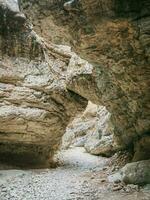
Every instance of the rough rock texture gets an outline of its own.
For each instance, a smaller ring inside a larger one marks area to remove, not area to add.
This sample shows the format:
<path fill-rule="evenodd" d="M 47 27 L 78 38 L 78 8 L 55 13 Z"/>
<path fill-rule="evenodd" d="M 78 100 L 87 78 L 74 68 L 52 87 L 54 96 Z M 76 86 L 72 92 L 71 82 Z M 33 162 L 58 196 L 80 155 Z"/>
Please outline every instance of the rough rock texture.
<path fill-rule="evenodd" d="M 88 141 L 86 141 L 85 145 L 85 149 L 88 150 L 86 151 L 94 155 L 97 155 L 108 156 L 108 157 L 112 155 L 115 151 L 113 145 L 113 137 L 112 135 L 110 136 L 105 136 L 100 139 L 99 140 L 92 137 L 92 136 L 88 138 Z"/>
<path fill-rule="evenodd" d="M 82 96 L 96 104 L 104 105 L 111 114 L 111 121 L 114 127 L 115 141 L 123 148 L 133 147 L 134 151 L 139 152 L 138 145 L 145 135 L 149 138 L 150 123 L 149 100 L 149 81 L 150 69 L 149 71 L 150 53 L 150 5 L 149 0 L 138 1 L 126 0 L 84 0 L 74 1 L 70 10 L 66 10 L 64 6 L 65 0 L 55 0 L 32 1 L 20 1 L 21 8 L 33 24 L 34 28 L 41 37 L 42 35 L 47 42 L 52 41 L 58 44 L 69 44 L 83 57 L 92 63 L 93 67 L 78 59 L 70 58 L 67 80 L 67 89 Z M 4 20 L 1 24 L 7 23 L 15 29 L 15 34 L 11 31 L 11 35 L 14 39 L 8 40 L 7 37 L 10 28 L 3 34 L 2 44 L 3 54 L 14 56 L 18 51 L 17 57 L 21 56 L 25 58 L 30 57 L 33 61 L 41 51 L 28 37 L 31 49 L 27 43 L 20 41 L 20 30 L 16 37 L 16 31 L 19 27 L 17 21 L 21 24 L 23 22 L 22 17 L 18 17 L 14 22 L 15 14 L 7 8 L 4 16 L 7 15 L 9 20 Z M 143 150 L 141 154 L 147 156 L 143 152 L 148 152 L 150 144 L 142 145 Z M 56 51 L 60 52 L 58 47 L 54 50 L 50 46 L 51 54 L 56 57 Z M 64 62 L 64 53 L 60 53 L 61 61 Z M 25 34 L 21 34 L 25 36 L 29 34 L 29 29 L 26 29 Z M 138 155 L 138 159 L 144 159 L 144 156 Z M 68 64 L 68 55 L 65 60 Z M 10 0 L 5 3 L 11 2 L 14 0 Z M 13 48 L 15 46 L 18 48 Z"/>
<path fill-rule="evenodd" d="M 150 137 L 147 135 L 144 136 L 140 139 L 135 142 L 134 146 L 134 150 L 135 154 L 134 153 L 133 161 L 143 160 L 141 159 L 145 158 L 143 159 L 149 159 L 150 155 L 150 150 L 149 152 L 150 148 L 150 145 L 149 147 L 150 143 Z"/>
<path fill-rule="evenodd" d="M 111 126 L 110 119 L 110 114 L 106 109 L 106 108 L 102 106 L 98 106 L 89 102 L 87 107 L 83 114 L 76 117 L 69 125 L 66 130 L 66 132 L 63 137 L 62 144 L 62 148 L 67 148 L 71 146 L 84 147 L 88 153 L 96 155 L 110 156 L 116 151 L 115 144 L 113 140 L 113 127 Z"/>
<path fill-rule="evenodd" d="M 142 161 L 130 163 L 123 167 L 121 171 L 122 171 L 123 177 L 123 181 L 127 183 L 136 184 L 146 184 L 150 183 L 150 160 L 144 160 L 146 161 Z"/>
<path fill-rule="evenodd" d="M 150 73 L 149 66 L 149 54 L 147 53 L 149 50 L 149 21 L 148 13 L 143 16 L 142 12 L 138 17 L 139 11 L 144 12 L 144 8 L 149 9 L 149 2 L 145 0 L 141 6 L 139 1 L 136 5 L 130 1 L 121 1 L 116 1 L 115 4 L 116 10 L 112 13 L 109 8 L 112 1 L 107 4 L 104 4 L 103 15 L 100 11 L 96 3 L 103 1 L 87 1 L 82 1 L 83 7 L 90 25 L 94 27 L 94 32 L 89 34 L 81 33 L 80 45 L 77 46 L 77 51 L 92 62 L 95 63 L 93 71 L 82 75 L 80 77 L 74 74 L 69 86 L 70 90 L 72 90 L 96 103 L 105 105 L 108 110 L 111 114 L 111 120 L 114 126 L 114 133 L 119 144 L 125 147 L 132 144 L 144 135 L 148 134 L 150 127 L 149 114 L 149 77 Z M 121 6 L 127 7 L 127 14 L 121 9 Z M 145 40 L 141 42 L 141 37 Z M 132 12 L 133 7 L 135 9 L 133 13 Z M 93 5 L 93 9 L 89 6 Z M 132 14 L 131 17 L 127 15 Z"/>
<path fill-rule="evenodd" d="M 108 177 L 108 180 L 111 182 L 115 182 L 122 181 L 128 184 L 149 184 L 150 182 L 150 160 L 142 160 L 144 161 L 140 161 L 126 164 L 120 171 Z"/>
<path fill-rule="evenodd" d="M 98 106 L 89 102 L 87 107 L 85 111 L 81 114 L 75 117 L 75 118 L 68 126 L 62 140 L 62 148 L 66 149 L 71 146 L 84 146 L 87 139 L 90 134 L 91 136 L 91 133 L 95 132 L 98 118 L 97 119 L 97 114 Z"/>
<path fill-rule="evenodd" d="M 53 42 L 67 44 L 71 45 L 80 55 L 93 64 L 93 69 L 81 69 L 76 73 L 73 72 L 67 86 L 71 90 L 90 100 L 94 103 L 104 105 L 111 114 L 111 120 L 114 127 L 114 134 L 119 146 L 123 148 L 131 147 L 141 139 L 143 135 L 149 137 L 150 124 L 149 99 L 149 80 L 150 72 L 149 68 L 150 56 L 150 5 L 149 0 L 138 1 L 126 0 L 89 0 L 69 1 L 71 9 L 66 10 L 64 4 L 67 1 L 61 0 L 55 1 L 51 0 L 47 1 L 45 0 L 41 2 L 21 3 L 25 13 L 29 16 L 31 21 L 33 21 L 34 27 L 40 35 L 44 36 L 46 40 L 52 40 Z M 35 11 L 32 11 L 32 6 Z M 143 151 L 148 151 L 147 148 Z M 142 157 L 143 154 L 138 158 Z"/>
<path fill-rule="evenodd" d="M 113 139 L 113 128 L 111 123 L 110 122 L 110 114 L 106 109 L 105 107 L 99 106 L 97 112 L 97 118 L 95 126 L 95 130 L 90 132 L 88 135 L 87 139 L 84 146 L 87 151 L 88 152 L 95 155 L 111 156 L 115 151 L 116 150 L 115 143 Z"/>
<path fill-rule="evenodd" d="M 27 164 L 35 164 L 43 163 L 52 157 L 53 153 L 57 150 L 62 137 L 69 122 L 78 112 L 84 110 L 87 103 L 85 99 L 74 93 L 66 89 L 65 77 L 67 72 L 67 68 L 69 65 L 70 59 L 81 60 L 76 54 L 72 53 L 69 47 L 61 46 L 60 47 L 46 44 L 32 29 L 32 28 L 20 12 L 15 0 L 11 0 L 9 1 L 0 1 L 0 7 L 1 11 L 0 20 L 1 20 L 0 27 L 0 159 L 3 161 L 13 162 L 16 164 L 22 163 Z M 84 60 L 82 64 L 87 64 Z"/>

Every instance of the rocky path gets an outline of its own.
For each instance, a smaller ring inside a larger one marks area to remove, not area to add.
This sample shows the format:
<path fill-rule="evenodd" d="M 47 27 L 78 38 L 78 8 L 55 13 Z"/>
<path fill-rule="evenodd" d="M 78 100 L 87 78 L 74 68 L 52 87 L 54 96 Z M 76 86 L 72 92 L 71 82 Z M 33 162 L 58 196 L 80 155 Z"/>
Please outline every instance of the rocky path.
<path fill-rule="evenodd" d="M 121 191 L 113 191 L 111 185 L 105 181 L 106 178 L 109 159 L 93 156 L 84 152 L 83 148 L 76 148 L 61 152 L 58 157 L 63 164 L 59 167 L 55 169 L 49 169 L 27 170 L 0 170 L 0 200 L 110 200 L 149 200 L 150 198 L 150 192 L 143 190 L 137 191 L 131 190 Z"/>

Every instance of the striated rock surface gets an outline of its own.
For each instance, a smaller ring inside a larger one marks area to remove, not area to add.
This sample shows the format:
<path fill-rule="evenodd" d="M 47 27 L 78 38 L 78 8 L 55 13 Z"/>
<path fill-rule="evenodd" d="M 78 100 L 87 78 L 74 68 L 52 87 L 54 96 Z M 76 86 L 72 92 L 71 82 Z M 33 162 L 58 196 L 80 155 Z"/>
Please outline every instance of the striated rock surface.
<path fill-rule="evenodd" d="M 8 79 L 7 84 L 12 82 L 16 85 L 16 73 L 17 75 L 17 82 L 22 82 L 23 87 L 29 85 L 34 91 L 38 84 L 42 93 L 42 97 L 47 91 L 47 87 L 45 90 L 46 80 L 50 83 L 50 88 L 55 87 L 60 91 L 56 94 L 61 93 L 58 85 L 64 84 L 66 93 L 63 90 L 61 98 L 66 95 L 62 102 L 67 101 L 69 115 L 73 116 L 75 112 L 74 105 L 69 108 L 67 99 L 69 98 L 66 89 L 73 95 L 73 101 L 77 102 L 76 108 L 78 107 L 78 98 L 82 100 L 81 96 L 91 101 L 96 104 L 103 105 L 111 114 L 111 120 L 114 130 L 115 140 L 121 148 L 132 148 L 135 152 L 135 160 L 141 160 L 144 152 L 149 152 L 149 139 L 150 121 L 149 102 L 150 98 L 149 93 L 149 84 L 150 69 L 149 71 L 150 53 L 150 4 L 148 0 L 141 1 L 121 0 L 82 0 L 76 1 L 71 5 L 71 9 L 66 10 L 64 6 L 67 1 L 63 0 L 53 1 L 55 0 L 31 1 L 20 1 L 21 10 L 25 13 L 32 23 L 37 33 L 44 38 L 47 43 L 39 42 L 39 37 L 35 34 L 27 23 L 24 24 L 25 18 L 19 10 L 15 3 L 15 12 L 10 6 L 10 2 L 16 2 L 12 0 L 7 1 L 0 1 L 0 8 L 2 11 L 0 16 L 1 20 L 1 54 L 3 57 L 3 62 L 8 66 L 13 66 L 12 68 L 15 72 L 15 78 L 10 77 L 8 72 L 2 79 L 2 83 Z M 52 67 L 51 69 L 58 72 L 54 77 L 54 82 L 48 76 L 49 72 L 44 66 L 44 80 L 38 79 L 34 73 L 34 79 L 29 71 L 24 73 L 23 69 L 28 69 L 31 64 L 29 60 L 35 63 L 35 65 L 41 68 L 45 62 Z M 68 44 L 74 48 L 78 53 L 93 65 L 90 65 L 81 59 L 79 59 L 77 55 L 71 56 L 70 51 L 63 47 L 46 44 L 50 41 L 60 44 Z M 23 75 L 18 75 L 18 66 L 24 67 L 23 65 L 27 66 L 20 71 Z M 56 64 L 56 60 L 61 60 L 62 65 Z M 141 146 L 143 150 L 141 155 L 139 155 Z M 6 101 L 2 100 L 3 107 Z M 74 94 L 79 94 L 74 99 Z M 149 138 L 145 141 L 142 137 Z M 20 16 L 16 19 L 16 13 Z M 22 61 L 22 59 L 26 59 L 29 61 Z M 67 120 L 63 118 L 66 124 Z M 148 159 L 149 155 L 144 158 Z M 145 150 L 142 146 L 146 146 Z M 63 76 L 61 74 L 68 74 Z"/>
<path fill-rule="evenodd" d="M 63 137 L 62 144 L 62 148 L 68 148 L 71 146 L 84 147 L 88 153 L 95 155 L 110 156 L 116 151 L 115 143 L 113 139 L 113 128 L 110 122 L 110 114 L 106 109 L 106 108 L 102 106 L 98 106 L 89 102 L 87 107 L 83 114 L 75 117 L 75 118 L 69 125 L 66 130 L 66 132 Z"/>
<path fill-rule="evenodd" d="M 80 111 L 84 110 L 87 102 L 84 98 L 66 89 L 65 77 L 67 73 L 68 64 L 70 59 L 74 59 L 78 60 L 78 56 L 71 52 L 70 48 L 65 46 L 59 46 L 49 45 L 33 31 L 29 23 L 24 20 L 19 20 L 19 14 L 21 19 L 23 15 L 20 11 L 15 1 L 0 1 L 0 7 L 3 13 L 1 13 L 0 36 L 0 118 L 0 160 L 18 164 L 45 164 L 47 160 L 52 158 L 54 152 L 58 149 L 61 139 L 70 120 Z M 18 15 L 16 20 L 16 14 Z M 85 60 L 83 63 L 86 64 Z"/>
<path fill-rule="evenodd" d="M 77 74 L 72 75 L 72 79 L 70 82 L 69 89 L 89 99 L 95 103 L 105 105 L 108 110 L 111 114 L 111 120 L 114 126 L 114 132 L 116 140 L 123 148 L 131 145 L 145 134 L 148 134 L 150 127 L 150 121 L 149 102 L 150 98 L 149 93 L 149 78 L 150 73 L 149 66 L 149 54 L 146 53 L 149 51 L 149 33 L 148 29 L 149 17 L 142 14 L 144 8 L 149 9 L 149 5 L 146 1 L 141 4 L 139 1 L 136 5 L 130 1 L 124 2 L 126 1 L 116 1 L 114 5 L 116 9 L 110 4 L 114 1 L 110 1 L 104 5 L 103 1 L 82 1 L 84 11 L 85 11 L 88 22 L 93 28 L 93 32 L 86 34 L 81 31 L 80 44 L 76 47 L 78 52 L 95 64 L 92 72 L 78 76 Z M 121 5 L 127 9 L 127 13 L 121 9 Z M 101 2 L 103 8 L 102 11 L 98 5 Z M 144 41 L 141 42 L 141 38 L 145 38 Z M 141 12 L 140 17 L 138 11 Z"/>
<path fill-rule="evenodd" d="M 105 107 L 101 106 L 99 106 L 97 112 L 97 118 L 95 126 L 95 130 L 90 132 L 88 135 L 87 139 L 84 146 L 87 151 L 88 152 L 95 155 L 110 156 L 116 151 L 115 143 L 113 139 L 113 127 L 111 123 L 110 124 L 110 119 L 111 115 L 110 114 L 106 109 Z"/>
<path fill-rule="evenodd" d="M 110 136 L 105 136 L 98 140 L 91 136 L 92 137 L 89 137 L 85 144 L 85 148 L 87 151 L 88 152 L 94 155 L 100 155 L 108 157 L 112 155 L 115 151 L 114 147 L 113 146 L 113 137 L 112 135 Z"/>
<path fill-rule="evenodd" d="M 40 35 L 44 36 L 46 40 L 52 40 L 53 42 L 67 44 L 73 47 L 80 55 L 93 64 L 93 69 L 85 66 L 72 73 L 67 85 L 68 89 L 86 98 L 96 104 L 104 105 L 111 114 L 111 121 L 114 127 L 115 141 L 123 148 L 133 147 L 136 151 L 141 152 L 133 146 L 139 142 L 143 136 L 149 137 L 150 123 L 149 101 L 150 101 L 149 91 L 150 61 L 149 57 L 150 53 L 150 4 L 148 0 L 141 1 L 123 0 L 102 0 L 56 1 L 45 1 L 34 3 L 22 3 L 22 7 L 27 14 L 33 22 L 35 28 Z M 71 3 L 71 10 L 65 10 L 64 6 L 66 2 Z M 33 12 L 31 11 L 32 6 L 36 10 Z"/>
<path fill-rule="evenodd" d="M 89 135 L 91 135 L 91 133 L 95 132 L 96 127 L 97 123 L 97 112 L 98 106 L 89 102 L 87 106 L 85 111 L 77 116 L 75 118 L 68 126 L 62 140 L 62 148 L 66 149 L 70 147 L 71 146 L 75 146 L 84 147 L 86 141 Z"/>

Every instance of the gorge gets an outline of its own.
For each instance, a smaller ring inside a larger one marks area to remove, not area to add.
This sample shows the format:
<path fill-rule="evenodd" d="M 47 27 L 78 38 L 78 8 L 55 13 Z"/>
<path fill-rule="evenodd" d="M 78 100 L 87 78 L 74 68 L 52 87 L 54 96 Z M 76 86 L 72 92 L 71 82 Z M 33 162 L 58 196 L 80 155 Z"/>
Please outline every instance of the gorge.
<path fill-rule="evenodd" d="M 98 106 L 104 109 L 96 115 L 100 122 L 109 112 L 110 114 L 102 125 L 100 132 L 109 132 L 111 136 L 107 145 L 112 145 L 104 150 L 101 148 L 97 154 L 108 156 L 112 156 L 115 152 L 126 151 L 131 155 L 130 164 L 135 163 L 139 166 L 143 166 L 147 178 L 146 183 L 150 183 L 150 103 L 150 90 L 149 92 L 150 80 L 150 2 L 147 0 L 140 1 L 124 0 L 74 0 L 70 1 L 60 0 L 45 0 L 41 1 L 25 0 L 0 0 L 0 162 L 21 166 L 48 167 L 53 161 L 53 157 L 61 145 L 62 138 L 68 125 L 72 122 L 74 118 L 85 111 L 89 101 Z M 90 135 L 86 149 L 91 152 L 88 145 L 94 136 Z M 125 182 L 130 183 L 132 178 L 127 177 Z M 145 180 L 141 182 L 136 180 L 135 182 L 143 184 Z M 103 141 L 99 145 L 104 144 Z"/>

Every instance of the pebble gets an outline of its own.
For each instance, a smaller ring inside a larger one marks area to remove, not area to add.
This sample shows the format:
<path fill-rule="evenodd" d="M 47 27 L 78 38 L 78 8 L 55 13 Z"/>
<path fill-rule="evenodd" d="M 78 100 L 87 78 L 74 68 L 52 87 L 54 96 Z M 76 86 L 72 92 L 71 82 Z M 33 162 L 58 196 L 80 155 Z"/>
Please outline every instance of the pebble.
<path fill-rule="evenodd" d="M 82 160 L 80 164 L 80 156 L 79 151 L 75 150 L 74 153 L 76 156 L 79 160 L 78 164 L 74 165 L 71 154 L 66 154 L 64 162 L 69 163 L 69 167 L 64 165 L 60 167 L 55 169 L 39 170 L 32 170 L 22 171 L 23 175 L 20 175 L 21 171 L 16 171 L 15 173 L 12 169 L 13 176 L 6 176 L 6 178 L 1 179 L 0 192 L 0 200 L 101 200 L 99 199 L 108 200 L 108 199 L 115 200 L 126 200 L 126 197 L 122 197 L 118 191 L 124 188 L 124 186 L 116 183 L 109 188 L 109 184 L 107 183 L 106 179 L 102 177 L 96 173 L 92 171 L 87 160 L 86 153 Z M 99 167 L 104 168 L 103 165 L 104 165 L 103 158 L 98 157 L 94 157 L 95 166 L 99 162 Z M 131 188 L 135 190 L 137 186 L 131 185 L 126 188 L 130 188 L 131 193 Z M 136 200 L 132 195 L 130 200 Z M 112 190 L 114 193 L 114 198 L 112 195 Z M 101 169 L 99 173 L 103 173 Z M 106 185 L 101 183 L 106 182 Z M 78 165 L 82 166 L 81 169 Z M 142 197 L 144 198 L 144 192 Z M 93 156 L 90 157 L 93 159 Z M 89 160 L 89 154 L 88 157 Z"/>
<path fill-rule="evenodd" d="M 117 186 L 112 188 L 113 191 L 117 191 L 122 189 L 122 186 L 120 185 Z"/>

